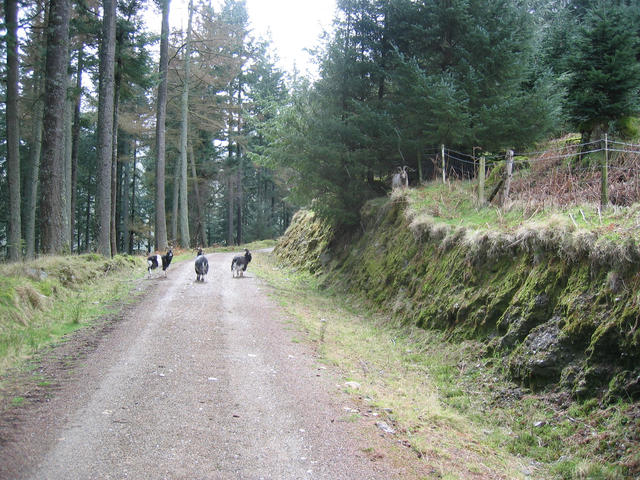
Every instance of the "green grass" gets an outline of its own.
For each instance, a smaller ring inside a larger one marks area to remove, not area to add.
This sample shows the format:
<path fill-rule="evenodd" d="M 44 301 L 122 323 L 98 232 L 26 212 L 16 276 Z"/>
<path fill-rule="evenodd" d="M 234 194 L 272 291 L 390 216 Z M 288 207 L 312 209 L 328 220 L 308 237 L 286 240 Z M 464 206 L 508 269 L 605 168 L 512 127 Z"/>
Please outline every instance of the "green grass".
<path fill-rule="evenodd" d="M 217 246 L 205 249 L 205 252 L 209 253 L 214 252 L 241 252 L 245 247 L 251 251 L 274 247 L 276 245 L 277 241 L 273 239 L 265 239 L 238 246 Z"/>
<path fill-rule="evenodd" d="M 0 266 L 0 337 L 0 374 L 21 364 L 45 346 L 58 342 L 66 335 L 91 324 L 97 318 L 114 312 L 113 305 L 130 302 L 135 299 L 136 280 L 141 279 L 145 261 L 141 258 L 120 256 L 107 260 L 99 255 L 86 255 L 62 257 L 42 257 L 36 262 L 14 263 Z"/>
<path fill-rule="evenodd" d="M 562 228 L 570 231 L 581 230 L 588 231 L 613 240 L 622 240 L 635 237 L 640 231 L 640 225 L 637 219 L 640 212 L 640 204 L 629 207 L 612 206 L 602 211 L 594 204 L 568 206 L 563 208 L 559 207 L 512 204 L 506 209 L 491 205 L 479 206 L 477 202 L 476 183 L 469 181 L 457 181 L 445 184 L 434 182 L 422 188 L 408 190 L 407 195 L 410 207 L 417 217 L 452 226 L 460 226 L 475 230 L 508 233 L 513 233 L 522 228 Z"/>
<path fill-rule="evenodd" d="M 383 314 L 371 314 L 372 306 L 360 299 L 322 288 L 319 279 L 301 271 L 293 271 L 277 266 L 272 255 L 255 255 L 254 271 L 272 286 L 274 299 L 294 318 L 300 333 L 294 338 L 302 338 L 314 346 L 320 362 L 340 372 L 344 381 L 354 380 L 362 386 L 358 391 L 348 390 L 354 399 L 361 398 L 366 407 L 379 412 L 381 419 L 391 423 L 412 450 L 420 454 L 421 460 L 443 476 L 464 479 L 491 473 L 511 479 L 525 478 L 524 470 L 532 474 L 528 478 L 553 479 L 583 479 L 600 478 L 610 480 L 634 477 L 640 465 L 640 407 L 623 403 L 602 409 L 594 399 L 584 403 L 573 403 L 561 395 L 537 395 L 524 391 L 508 380 L 502 360 L 486 355 L 486 347 L 474 340 L 449 342 L 444 333 L 394 324 Z"/>

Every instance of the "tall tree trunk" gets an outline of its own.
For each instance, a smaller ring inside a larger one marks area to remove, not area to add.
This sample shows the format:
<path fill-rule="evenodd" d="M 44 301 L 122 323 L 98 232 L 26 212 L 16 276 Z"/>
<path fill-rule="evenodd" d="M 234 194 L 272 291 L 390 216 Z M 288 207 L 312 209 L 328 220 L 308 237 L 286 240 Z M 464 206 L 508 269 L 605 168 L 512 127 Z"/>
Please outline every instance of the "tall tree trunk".
<path fill-rule="evenodd" d="M 98 164 L 97 198 L 96 197 L 98 225 L 97 252 L 109 258 L 112 254 L 111 241 L 111 211 L 112 167 L 114 103 L 115 42 L 116 12 L 116 0 L 103 0 L 103 12 L 102 35 L 100 49 L 98 124 L 98 140 L 97 144 Z"/>
<path fill-rule="evenodd" d="M 20 146 L 18 99 L 19 94 L 18 81 L 19 68 L 18 61 L 18 39 L 17 35 L 18 23 L 18 2 L 14 0 L 5 0 L 5 5 L 7 56 L 6 126 L 7 160 L 9 195 L 9 206 L 10 214 L 9 219 L 8 254 L 9 260 L 16 261 L 22 257 L 21 209 L 20 172 Z"/>
<path fill-rule="evenodd" d="M 242 244 L 244 240 L 243 235 L 243 206 L 244 208 L 243 199 L 243 187 L 244 167 L 244 163 L 243 158 L 240 151 L 238 153 L 240 160 L 237 176 L 237 190 L 236 194 L 237 202 L 237 208 L 236 213 L 237 217 L 236 224 L 236 240 L 238 244 Z M 238 150 L 240 149 L 238 144 Z"/>
<path fill-rule="evenodd" d="M 233 87 L 229 86 L 229 103 L 230 101 L 228 116 L 228 141 L 227 146 L 228 160 L 227 158 L 228 168 L 226 172 L 227 178 L 228 213 L 227 217 L 227 245 L 234 245 L 234 199 L 235 201 L 234 184 L 233 153 L 234 153 L 233 140 Z"/>
<path fill-rule="evenodd" d="M 77 179 L 80 133 L 80 120 L 82 97 L 82 78 L 84 67 L 84 51 L 82 43 L 78 48 L 76 80 L 76 95 L 74 107 L 72 134 L 71 175 L 71 212 L 70 227 L 72 238 L 75 228 L 75 223 L 77 203 Z M 78 241 L 78 251 L 80 246 Z"/>
<path fill-rule="evenodd" d="M 89 190 L 87 192 L 87 199 L 85 207 L 85 239 L 84 252 L 88 252 L 90 248 L 90 231 L 91 209 L 91 194 Z"/>
<path fill-rule="evenodd" d="M 129 214 L 130 206 L 129 191 L 131 180 L 131 160 L 132 150 L 131 145 L 133 140 L 129 135 L 125 135 L 123 143 L 123 161 L 121 165 L 123 173 L 123 177 L 121 191 L 120 211 L 122 240 L 122 250 L 129 254 L 131 253 L 129 242 Z"/>
<path fill-rule="evenodd" d="M 72 250 L 71 214 L 72 216 L 71 203 L 72 164 L 72 124 L 74 105 L 74 100 L 72 96 L 68 94 L 66 99 L 64 125 L 64 183 L 63 187 L 64 209 L 63 213 L 64 231 L 64 241 L 65 249 Z M 72 78 L 69 74 L 68 79 L 68 85 L 71 85 Z"/>
<path fill-rule="evenodd" d="M 181 243 L 184 248 L 188 248 L 190 244 L 188 201 L 188 187 L 187 168 L 188 162 L 187 155 L 188 133 L 188 111 L 190 72 L 191 40 L 192 30 L 193 0 L 189 0 L 189 9 L 187 35 L 186 40 L 184 62 L 184 81 L 181 102 L 181 118 L 180 159 L 179 223 L 180 227 L 180 235 Z"/>
<path fill-rule="evenodd" d="M 29 175 L 25 183 L 25 228 L 26 258 L 31 259 L 35 258 L 35 222 L 37 206 L 41 150 L 42 145 L 43 117 L 44 108 L 43 101 L 41 97 L 44 85 L 44 76 L 37 72 L 38 78 L 34 79 L 35 82 L 33 116 L 31 140 L 31 146 L 29 154 Z"/>
<path fill-rule="evenodd" d="M 39 48 L 33 55 L 34 72 L 33 85 L 33 99 L 34 97 L 29 156 L 28 175 L 25 182 L 24 229 L 26 248 L 26 259 L 35 259 L 36 245 L 36 213 L 38 202 L 38 191 L 41 155 L 44 106 L 43 102 L 44 82 L 44 59 Z M 44 0 L 40 0 L 38 5 L 41 12 L 34 22 L 34 27 L 37 26 L 34 41 L 36 45 L 43 45 L 45 41 L 44 31 L 48 16 L 48 7 Z"/>
<path fill-rule="evenodd" d="M 244 243 L 243 232 L 243 219 L 244 197 L 243 193 L 244 165 L 244 158 L 242 154 L 240 143 L 236 141 L 236 154 L 239 164 L 238 168 L 237 191 L 237 232 L 236 239 L 238 244 Z M 237 133 L 239 138 L 241 134 L 242 122 L 241 116 L 242 106 L 242 90 L 243 84 L 241 75 L 238 84 L 238 89 L 237 102 L 238 108 Z"/>
<path fill-rule="evenodd" d="M 178 241 L 178 227 L 180 184 L 180 173 L 181 165 L 179 159 L 176 159 L 174 167 L 174 172 L 172 186 L 173 191 L 172 200 L 172 211 L 170 225 L 170 235 L 169 239 L 173 242 Z"/>
<path fill-rule="evenodd" d="M 64 173 L 63 155 L 64 151 L 64 115 L 68 61 L 69 22 L 70 18 L 70 0 L 50 0 L 49 17 L 47 32 L 47 48 L 45 74 L 44 124 L 47 128 L 43 131 L 42 150 L 42 182 L 41 187 L 42 193 L 40 206 L 42 249 L 45 253 L 60 253 L 63 249 L 65 235 L 63 231 L 64 226 L 62 212 L 64 205 L 62 185 Z"/>
<path fill-rule="evenodd" d="M 162 0 L 162 20 L 160 50 L 160 62 L 159 66 L 160 82 L 158 90 L 157 105 L 156 134 L 156 181 L 155 204 L 155 239 L 156 249 L 161 250 L 166 249 L 167 245 L 165 202 L 165 134 L 167 90 L 168 52 L 169 20 L 170 0 Z"/>
<path fill-rule="evenodd" d="M 382 12 L 383 18 L 381 19 L 382 25 L 382 35 L 380 44 L 381 52 L 380 62 L 381 66 L 380 72 L 380 76 L 378 80 L 378 99 L 382 100 L 385 94 L 385 84 L 387 67 L 389 54 L 392 50 L 391 42 L 389 40 L 389 33 L 390 29 L 389 25 L 390 21 L 390 2 L 387 1 L 383 3 Z"/>
<path fill-rule="evenodd" d="M 277 221 L 277 214 L 275 206 L 275 184 L 271 184 L 270 206 L 270 212 L 271 210 L 270 216 L 271 220 L 269 220 L 273 223 L 280 223 L 278 222 Z M 280 227 L 279 232 L 280 233 L 282 229 Z"/>
<path fill-rule="evenodd" d="M 194 191 L 196 210 L 196 227 L 195 244 L 201 246 L 205 246 L 204 230 L 203 225 L 202 205 L 199 188 L 199 185 L 196 168 L 194 152 L 191 144 L 189 144 L 188 150 L 191 166 L 192 180 Z"/>
<path fill-rule="evenodd" d="M 228 206 L 227 245 L 234 245 L 234 182 L 234 176 L 232 172 L 228 172 L 227 177 L 227 184 Z"/>
<path fill-rule="evenodd" d="M 136 197 L 136 184 L 137 176 L 136 174 L 137 170 L 136 166 L 137 162 L 137 149 L 136 140 L 133 140 L 132 174 L 131 195 L 129 225 L 135 225 L 135 211 L 136 205 L 135 201 Z M 132 254 L 133 250 L 134 242 L 133 230 L 129 230 L 129 250 Z"/>
<path fill-rule="evenodd" d="M 112 254 L 116 254 L 118 250 L 117 241 L 117 219 L 118 215 L 117 204 L 117 193 L 119 182 L 118 171 L 118 132 L 119 110 L 119 102 L 121 78 L 121 58 L 119 58 L 115 78 L 114 93 L 113 100 L 114 104 L 113 109 L 112 149 L 111 174 L 111 223 L 110 230 L 111 248 Z"/>

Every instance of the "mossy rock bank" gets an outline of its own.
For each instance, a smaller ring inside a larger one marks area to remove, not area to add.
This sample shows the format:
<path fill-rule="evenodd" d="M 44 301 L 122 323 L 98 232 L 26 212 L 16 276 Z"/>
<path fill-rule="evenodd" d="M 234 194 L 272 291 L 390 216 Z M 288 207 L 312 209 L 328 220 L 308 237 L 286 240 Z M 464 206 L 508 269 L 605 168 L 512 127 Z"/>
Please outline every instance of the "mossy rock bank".
<path fill-rule="evenodd" d="M 381 308 L 388 310 L 391 318 L 430 329 L 446 330 L 452 340 L 470 337 L 484 339 L 488 353 L 501 355 L 514 378 L 532 389 L 559 388 L 569 390 L 577 399 L 603 395 L 610 399 L 640 399 L 640 278 L 636 255 L 605 261 L 597 254 L 575 246 L 577 242 L 548 232 L 514 241 L 511 237 L 472 232 L 462 228 L 423 222 L 407 209 L 407 202 L 401 198 L 379 199 L 366 205 L 362 212 L 363 230 L 354 238 L 333 238 L 333 232 L 310 212 L 301 211 L 274 251 L 284 263 L 326 274 L 324 281 L 357 294 L 363 294 Z"/>
<path fill-rule="evenodd" d="M 76 296 L 77 292 L 95 280 L 110 275 L 118 275 L 122 272 L 138 269 L 142 270 L 143 258 L 121 255 L 110 258 L 95 254 L 85 254 L 63 257 L 51 256 L 43 256 L 39 260 L 30 262 L 19 262 L 0 265 L 0 337 L 17 327 L 28 326 L 36 315 L 51 309 L 54 301 Z"/>
<path fill-rule="evenodd" d="M 290 226 L 274 248 L 274 252 L 282 262 L 296 268 L 300 268 L 319 274 L 329 261 L 328 250 L 329 243 L 333 240 L 333 230 L 310 210 L 299 210 L 292 219 Z"/>

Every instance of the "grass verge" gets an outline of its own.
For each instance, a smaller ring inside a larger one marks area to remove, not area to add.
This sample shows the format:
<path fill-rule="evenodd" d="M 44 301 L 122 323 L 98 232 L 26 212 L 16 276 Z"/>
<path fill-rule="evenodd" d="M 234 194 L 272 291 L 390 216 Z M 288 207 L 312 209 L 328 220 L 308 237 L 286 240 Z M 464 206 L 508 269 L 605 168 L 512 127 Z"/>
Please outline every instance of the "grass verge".
<path fill-rule="evenodd" d="M 473 230 L 506 233 L 514 233 L 523 228 L 543 229 L 548 228 L 588 232 L 607 239 L 620 242 L 630 238 L 635 238 L 640 230 L 638 222 L 639 204 L 628 207 L 614 206 L 601 210 L 597 204 L 589 204 L 565 206 L 512 202 L 505 208 L 492 205 L 479 206 L 477 200 L 477 183 L 470 181 L 456 181 L 445 184 L 434 182 L 428 184 L 421 188 L 407 190 L 408 200 L 412 210 L 436 223 L 448 225 L 452 227 L 463 227 Z"/>
<path fill-rule="evenodd" d="M 329 290 L 321 290 L 318 278 L 305 272 L 282 269 L 271 255 L 254 256 L 253 270 L 272 287 L 274 299 L 295 319 L 302 334 L 296 334 L 295 341 L 304 339 L 314 346 L 321 361 L 340 372 L 345 381 L 357 382 L 359 387 L 348 390 L 366 411 L 370 411 L 395 429 L 398 442 L 412 450 L 425 479 L 612 479 L 635 478 L 640 464 L 639 448 L 640 410 L 637 405 L 620 403 L 603 409 L 596 403 L 576 404 L 563 394 L 535 395 L 508 381 L 502 360 L 486 355 L 485 345 L 475 341 L 448 342 L 440 332 L 393 324 L 385 314 L 371 314 L 372 306 L 359 299 Z"/>
<path fill-rule="evenodd" d="M 10 369 L 19 367 L 22 363 L 44 347 L 60 341 L 66 335 L 90 324 L 96 319 L 109 313 L 114 313 L 116 307 L 132 302 L 141 290 L 136 288 L 144 270 L 144 259 L 140 257 L 120 256 L 109 259 L 93 254 L 65 257 L 43 257 L 33 262 L 5 264 L 0 266 L 0 377 Z"/>

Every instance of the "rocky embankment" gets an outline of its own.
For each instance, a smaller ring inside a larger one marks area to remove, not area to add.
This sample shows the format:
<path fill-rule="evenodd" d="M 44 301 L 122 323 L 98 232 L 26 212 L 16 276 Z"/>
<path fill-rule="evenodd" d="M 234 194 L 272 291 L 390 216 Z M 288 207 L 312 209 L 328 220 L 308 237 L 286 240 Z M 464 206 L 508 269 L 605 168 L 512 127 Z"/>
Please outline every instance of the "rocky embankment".
<path fill-rule="evenodd" d="M 518 236 L 472 232 L 462 228 L 423 222 L 401 197 L 371 201 L 362 211 L 363 229 L 355 235 L 339 237 L 309 211 L 300 211 L 274 251 L 283 262 L 323 275 L 324 282 L 337 285 L 355 294 L 364 295 L 397 320 L 449 332 L 452 340 L 471 337 L 485 340 L 489 354 L 501 356 L 514 379 L 533 389 L 558 388 L 570 391 L 575 398 L 603 397 L 605 401 L 640 399 L 640 262 L 636 245 L 625 244 L 615 248 L 602 248 L 602 243 L 594 239 L 548 231 L 521 232 Z"/>

